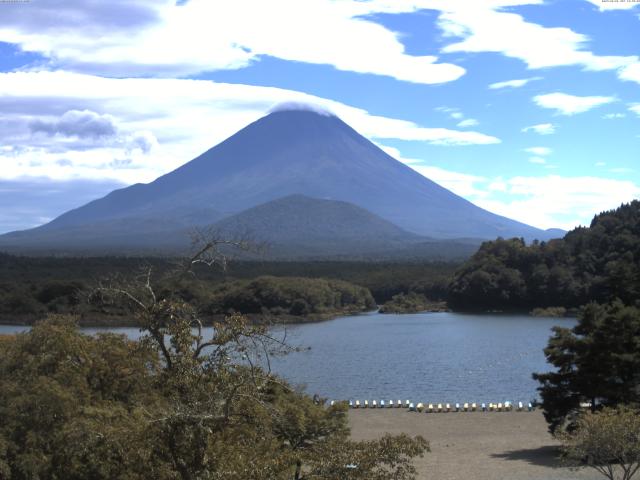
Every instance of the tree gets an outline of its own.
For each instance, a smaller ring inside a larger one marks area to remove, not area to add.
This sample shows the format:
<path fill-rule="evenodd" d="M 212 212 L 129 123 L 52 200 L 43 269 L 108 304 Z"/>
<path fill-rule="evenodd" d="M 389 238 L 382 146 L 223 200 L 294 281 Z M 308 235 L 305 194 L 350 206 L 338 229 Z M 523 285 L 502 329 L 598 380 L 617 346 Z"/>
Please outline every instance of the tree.
<path fill-rule="evenodd" d="M 354 472 L 352 478 L 408 480 L 416 477 L 410 460 L 429 449 L 423 438 L 387 437 L 371 442 L 349 441 L 345 405 L 326 406 L 293 389 L 269 370 L 269 356 L 289 350 L 265 325 L 253 325 L 240 315 L 232 315 L 213 325 L 208 335 L 198 311 L 170 290 L 158 291 L 151 269 L 128 282 L 111 280 L 98 286 L 93 295 L 103 301 L 119 302 L 134 314 L 143 333 L 140 341 L 131 341 L 120 335 L 82 335 L 71 317 L 52 317 L 35 325 L 32 330 L 0 341 L 0 477 L 14 480 L 55 478 L 76 479 L 242 480 L 312 480 L 342 478 L 334 472 Z M 217 258 L 215 238 L 200 246 L 177 275 L 192 275 L 192 266 Z"/>
<path fill-rule="evenodd" d="M 589 304 L 582 311 L 578 324 L 572 329 L 555 327 L 554 332 L 545 351 L 546 359 L 558 370 L 532 376 L 542 384 L 539 388 L 545 417 L 552 433 L 561 427 L 573 428 L 581 403 L 588 403 L 593 411 L 605 406 L 614 407 L 618 405 L 640 404 L 640 309 L 626 306 L 618 301 L 608 306 Z"/>
<path fill-rule="evenodd" d="M 561 436 L 563 457 L 569 462 L 578 467 L 588 466 L 595 469 L 610 480 L 631 480 L 640 468 L 640 415 L 637 411 L 624 407 L 616 409 L 606 408 L 599 412 L 594 413 L 588 412 L 579 417 L 574 431 Z"/>

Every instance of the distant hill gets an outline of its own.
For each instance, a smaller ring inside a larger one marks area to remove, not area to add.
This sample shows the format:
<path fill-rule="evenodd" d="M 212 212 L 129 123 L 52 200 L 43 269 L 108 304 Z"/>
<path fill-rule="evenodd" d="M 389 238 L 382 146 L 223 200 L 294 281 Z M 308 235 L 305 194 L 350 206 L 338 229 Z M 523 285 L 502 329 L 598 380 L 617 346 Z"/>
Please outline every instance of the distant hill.
<path fill-rule="evenodd" d="M 290 195 L 302 194 L 319 199 L 343 201 L 365 209 L 405 231 L 435 239 L 517 237 L 547 239 L 557 233 L 544 231 L 484 210 L 431 181 L 390 156 L 335 116 L 310 111 L 291 110 L 274 112 L 258 120 L 188 163 L 148 184 L 138 184 L 114 191 L 102 198 L 65 213 L 47 224 L 30 230 L 0 236 L 0 248 L 17 247 L 59 250 L 96 249 L 117 250 L 128 249 L 161 250 L 175 244 L 189 226 L 210 224 L 253 207 Z"/>
<path fill-rule="evenodd" d="M 214 225 L 215 229 L 230 236 L 247 234 L 257 241 L 266 242 L 268 246 L 266 256 L 272 258 L 303 258 L 340 257 L 359 258 L 366 256 L 389 259 L 419 257 L 455 259 L 467 258 L 474 252 L 481 242 L 473 239 L 446 242 L 423 237 L 406 231 L 364 209 L 347 202 L 316 199 L 302 195 L 291 195 L 249 209 L 221 220 Z"/>
<path fill-rule="evenodd" d="M 591 301 L 606 303 L 617 298 L 630 305 L 640 305 L 640 201 L 636 200 L 619 208 L 596 215 L 588 228 L 581 227 L 568 232 L 563 238 L 527 246 L 517 239 L 492 241 L 484 243 L 476 254 L 458 270 L 449 290 L 449 304 L 458 309 L 529 309 L 539 307 L 577 307 Z"/>

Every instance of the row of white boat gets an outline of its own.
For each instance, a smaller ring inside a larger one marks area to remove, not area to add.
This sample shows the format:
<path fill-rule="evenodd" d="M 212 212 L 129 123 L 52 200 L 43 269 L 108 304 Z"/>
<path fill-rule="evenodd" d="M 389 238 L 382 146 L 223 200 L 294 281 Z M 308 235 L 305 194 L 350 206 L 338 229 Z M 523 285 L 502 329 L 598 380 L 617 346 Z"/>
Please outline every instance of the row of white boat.
<path fill-rule="evenodd" d="M 378 401 L 374 400 L 370 401 L 364 400 L 361 404 L 360 400 L 348 400 L 349 408 L 401 408 L 403 407 L 411 411 L 434 413 L 453 412 L 469 412 L 480 411 L 484 412 L 491 411 L 501 412 L 514 411 L 533 411 L 535 407 L 531 402 L 525 404 L 521 402 L 514 403 L 509 401 L 502 403 L 467 403 L 459 404 L 439 403 L 435 404 L 431 403 L 426 404 L 421 402 L 415 404 L 408 399 L 403 403 L 400 399 L 396 402 L 390 399 L 387 403 L 383 400 Z M 335 405 L 336 401 L 331 401 L 331 405 Z"/>

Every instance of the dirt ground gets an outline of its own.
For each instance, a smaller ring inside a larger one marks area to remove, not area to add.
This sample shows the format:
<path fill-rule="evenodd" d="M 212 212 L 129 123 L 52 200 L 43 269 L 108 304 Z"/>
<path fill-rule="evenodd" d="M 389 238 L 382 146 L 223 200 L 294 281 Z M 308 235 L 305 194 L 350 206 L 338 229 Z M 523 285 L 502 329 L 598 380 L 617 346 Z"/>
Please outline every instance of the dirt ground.
<path fill-rule="evenodd" d="M 406 433 L 410 435 L 421 435 L 430 442 L 431 452 L 416 461 L 420 479 L 451 480 L 483 480 L 487 479 L 512 480 L 579 480 L 604 478 L 592 469 L 582 469 L 576 472 L 560 465 L 557 459 L 557 444 L 547 432 L 547 425 L 540 411 L 528 412 L 514 412 L 424 413 L 408 412 L 404 409 L 353 409 L 348 413 L 353 439 L 366 440 L 377 438 L 387 432 L 393 434 Z"/>

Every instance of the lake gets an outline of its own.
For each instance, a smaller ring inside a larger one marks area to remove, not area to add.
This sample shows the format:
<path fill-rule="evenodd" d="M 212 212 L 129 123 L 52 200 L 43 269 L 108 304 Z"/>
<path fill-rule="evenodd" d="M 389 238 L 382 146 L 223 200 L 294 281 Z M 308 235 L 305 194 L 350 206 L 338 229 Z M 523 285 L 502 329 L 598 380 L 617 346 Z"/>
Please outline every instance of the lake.
<path fill-rule="evenodd" d="M 571 327 L 577 322 L 573 319 L 543 318 L 521 315 L 471 315 L 455 313 L 426 313 L 401 315 L 371 313 L 344 317 L 320 323 L 290 325 L 286 328 L 288 341 L 295 345 L 311 347 L 307 350 L 272 359 L 272 369 L 295 384 L 305 384 L 308 393 L 334 399 L 395 399 L 441 403 L 528 401 L 536 397 L 537 382 L 532 380 L 531 373 L 550 370 L 543 353 L 553 325 Z M 140 335 L 136 328 L 111 329 L 135 338 Z M 24 327 L 0 326 L 0 333 L 23 331 Z M 89 334 L 99 329 L 83 329 Z"/>

